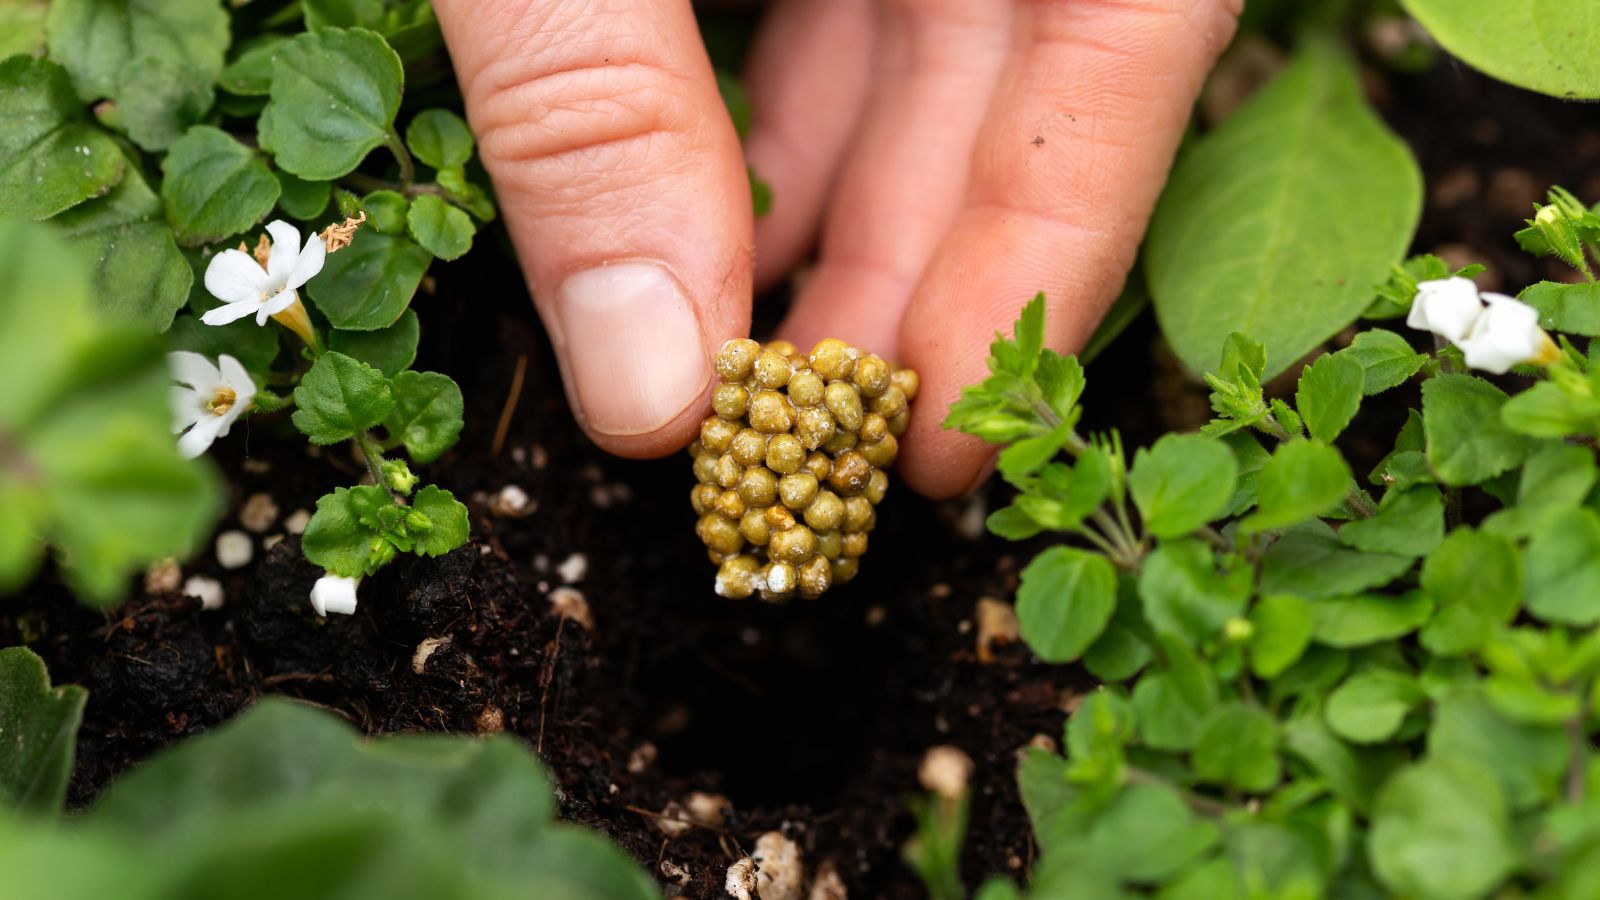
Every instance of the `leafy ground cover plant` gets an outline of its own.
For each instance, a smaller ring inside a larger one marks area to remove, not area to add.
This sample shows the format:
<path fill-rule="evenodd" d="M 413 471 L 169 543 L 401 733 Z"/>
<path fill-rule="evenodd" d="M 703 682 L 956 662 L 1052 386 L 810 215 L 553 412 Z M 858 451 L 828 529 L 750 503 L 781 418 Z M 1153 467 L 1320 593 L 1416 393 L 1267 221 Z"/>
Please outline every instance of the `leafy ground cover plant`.
<path fill-rule="evenodd" d="M 0 759 L 0 854 L 13 895 L 41 899 L 100 895 L 123 898 L 248 897 L 502 897 L 645 898 L 657 895 L 650 881 L 608 841 L 585 829 L 555 824 L 551 786 L 528 749 L 506 736 L 483 741 L 438 735 L 394 736 L 368 741 L 331 715 L 284 700 L 265 700 L 226 726 L 172 749 L 130 773 L 84 814 L 62 824 L 47 821 L 58 813 L 85 693 L 79 688 L 50 689 L 42 662 L 25 648 L 0 650 L 0 723 L 27 751 Z"/>
<path fill-rule="evenodd" d="M 1208 380 L 1215 419 L 1198 433 L 1169 435 L 1128 457 L 1116 433 L 1082 435 L 1077 423 L 1086 379 L 1076 359 L 1043 348 L 1043 299 L 1025 309 L 1012 337 L 992 344 L 989 380 L 966 391 L 946 424 L 1002 445 L 998 469 L 1018 495 L 988 519 L 991 531 L 1014 540 L 1052 531 L 1080 540 L 1046 548 L 1023 571 L 1016 604 L 1023 640 L 1047 662 L 1080 663 L 1103 684 L 1071 713 L 1061 754 L 1029 749 L 1018 775 L 1041 849 L 1033 896 L 1117 896 L 1151 887 L 1164 897 L 1379 895 L 1450 898 L 1526 888 L 1566 897 L 1590 893 L 1600 767 L 1592 750 L 1600 657 L 1600 514 L 1594 501 L 1597 358 L 1540 326 L 1593 337 L 1590 260 L 1600 249 L 1600 217 L 1558 188 L 1517 237 L 1525 248 L 1572 263 L 1581 282 L 1535 284 L 1519 299 L 1485 294 L 1433 257 L 1413 259 L 1393 274 L 1370 313 L 1438 336 L 1438 350 L 1418 353 L 1401 333 L 1374 327 L 1303 367 L 1292 399 L 1265 396 L 1266 348 L 1241 332 L 1228 336 Z M 1335 442 L 1370 397 L 1420 377 L 1422 400 L 1372 471 L 1358 474 Z M 1526 376 L 1511 394 L 1466 368 Z M 1016 896 L 1010 884 L 994 883 L 984 897 Z"/>
<path fill-rule="evenodd" d="M 466 543 L 467 511 L 447 490 L 421 483 L 397 451 L 422 464 L 435 460 L 454 443 L 463 425 L 461 391 L 448 376 L 413 370 L 420 328 L 411 306 L 433 259 L 457 259 L 469 249 L 479 224 L 494 219 L 495 209 L 470 169 L 473 135 L 456 112 L 437 106 L 400 112 L 408 66 L 441 46 L 431 7 L 425 0 L 389 4 L 313 0 L 268 13 L 253 7 L 230 11 L 212 0 L 132 5 L 101 0 L 61 0 L 50 5 L 41 30 L 10 28 L 18 53 L 0 62 L 0 113 L 16 123 L 1 147 L 0 205 L 13 215 L 50 221 L 93 272 L 85 310 L 167 335 L 174 424 L 184 456 L 197 456 L 245 415 L 293 410 L 291 421 L 314 445 L 352 444 L 370 480 L 321 499 L 303 541 L 307 557 L 328 572 L 310 598 L 319 613 L 354 611 L 356 584 L 402 552 L 436 556 Z M 107 568 L 106 582 L 80 585 L 91 598 L 112 599 L 124 566 Z M 204 494 L 190 494 L 195 508 L 211 509 Z"/>

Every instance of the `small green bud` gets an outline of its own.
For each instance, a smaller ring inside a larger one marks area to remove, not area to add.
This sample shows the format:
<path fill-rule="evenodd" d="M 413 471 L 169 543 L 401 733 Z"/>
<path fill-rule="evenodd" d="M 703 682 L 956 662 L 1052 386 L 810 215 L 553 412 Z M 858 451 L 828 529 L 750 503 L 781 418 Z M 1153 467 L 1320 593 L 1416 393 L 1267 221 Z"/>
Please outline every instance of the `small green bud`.
<path fill-rule="evenodd" d="M 1239 643 L 1250 640 L 1254 633 L 1254 625 L 1248 620 L 1241 617 L 1232 617 L 1224 623 L 1224 636 L 1230 643 Z"/>
<path fill-rule="evenodd" d="M 417 510 L 411 510 L 407 515 L 405 521 L 406 526 L 413 532 L 422 533 L 432 530 L 433 526 L 433 522 L 431 518 L 425 514 Z"/>
<path fill-rule="evenodd" d="M 404 496 L 409 496 L 415 488 L 419 480 L 417 476 L 411 472 L 403 460 L 388 460 L 382 464 L 381 471 L 389 487 Z"/>
<path fill-rule="evenodd" d="M 370 545 L 370 558 L 371 568 L 375 570 L 392 561 L 396 554 L 396 548 L 391 542 L 381 536 L 373 540 Z"/>

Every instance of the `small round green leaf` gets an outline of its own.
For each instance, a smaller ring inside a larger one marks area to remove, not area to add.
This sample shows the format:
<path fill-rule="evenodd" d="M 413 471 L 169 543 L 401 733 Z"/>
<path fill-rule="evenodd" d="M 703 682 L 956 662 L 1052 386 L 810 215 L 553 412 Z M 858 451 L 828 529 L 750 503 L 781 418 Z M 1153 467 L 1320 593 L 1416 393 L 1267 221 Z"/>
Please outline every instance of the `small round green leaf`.
<path fill-rule="evenodd" d="M 469 538 L 469 521 L 468 510 L 450 492 L 429 484 L 419 491 L 413 501 L 412 508 L 428 517 L 432 523 L 432 528 L 416 536 L 415 553 L 430 556 L 440 556 L 464 545 Z"/>
<path fill-rule="evenodd" d="M 1273 718 L 1258 707 L 1240 702 L 1219 706 L 1207 717 L 1196 740 L 1192 757 L 1195 774 L 1205 781 L 1257 793 L 1271 790 L 1281 778 L 1281 764 L 1277 750 L 1278 742 L 1277 725 Z"/>
<path fill-rule="evenodd" d="M 88 121 L 63 69 L 50 61 L 15 55 L 0 63 L 0 120 L 6 123 L 0 134 L 0 207 L 8 216 L 32 219 L 47 218 L 92 197 L 106 193 L 124 176 L 125 157 L 112 138 Z"/>
<path fill-rule="evenodd" d="M 435 108 L 421 111 L 412 120 L 406 130 L 406 144 L 415 157 L 427 165 L 437 169 L 462 166 L 471 158 L 473 147 L 473 136 L 464 119 L 449 110 Z"/>
<path fill-rule="evenodd" d="M 440 373 L 405 371 L 395 377 L 392 383 L 394 410 L 383 422 L 391 437 L 401 439 L 416 462 L 431 462 L 456 443 L 463 425 L 463 398 L 460 389 L 452 379 Z"/>
<path fill-rule="evenodd" d="M 1241 530 L 1251 533 L 1280 529 L 1329 512 L 1341 502 L 1351 482 L 1349 469 L 1338 451 L 1319 442 L 1296 440 L 1280 446 L 1257 476 L 1257 511 L 1241 523 Z"/>
<path fill-rule="evenodd" d="M 162 164 L 164 179 L 161 189 L 168 216 L 181 243 L 192 246 L 212 242 L 247 231 L 266 217 L 277 203 L 281 192 L 279 183 L 260 156 L 217 127 L 194 126 L 172 145 Z"/>
<path fill-rule="evenodd" d="M 330 180 L 352 172 L 370 151 L 390 140 L 404 82 L 400 59 L 379 34 L 359 28 L 345 29 L 330 28 L 299 35 L 279 49 L 274 58 L 270 99 L 259 120 L 261 146 L 274 154 L 278 166 L 305 179 Z"/>
<path fill-rule="evenodd" d="M 384 375 L 392 378 L 411 366 L 416 356 L 420 333 L 419 319 L 414 310 L 407 310 L 402 317 L 386 329 L 364 332 L 335 330 L 330 337 L 330 348 L 379 369 Z"/>
<path fill-rule="evenodd" d="M 1129 488 L 1142 517 L 1145 530 L 1161 538 L 1179 537 L 1197 530 L 1225 512 L 1233 495 L 1238 467 L 1232 451 L 1224 444 L 1213 438 L 1190 434 L 1164 436 L 1147 450 L 1141 449 L 1136 455 L 1128 479 Z"/>
<path fill-rule="evenodd" d="M 323 271 L 308 283 L 307 291 L 311 299 L 333 327 L 346 330 L 373 331 L 388 328 L 396 322 L 407 309 L 432 258 L 428 252 L 407 238 L 360 229 L 350 246 L 328 256 Z"/>
<path fill-rule="evenodd" d="M 407 215 L 408 230 L 413 239 L 436 257 L 447 261 L 459 258 L 470 249 L 476 226 L 466 212 L 450 204 L 437 195 L 426 194 L 413 200 Z"/>
<path fill-rule="evenodd" d="M 341 353 L 330 351 L 320 356 L 294 392 L 296 407 L 291 420 L 313 443 L 327 445 L 356 437 L 383 421 L 395 405 L 388 382 L 378 370 Z"/>
<path fill-rule="evenodd" d="M 1492 771 L 1466 759 L 1447 757 L 1429 759 L 1403 769 L 1384 786 L 1376 798 L 1367 848 L 1374 870 L 1385 886 L 1398 895 L 1434 900 L 1485 895 L 1517 866 L 1517 853 L 1508 822 L 1505 799 Z"/>
<path fill-rule="evenodd" d="M 1063 546 L 1046 549 L 1024 569 L 1017 595 L 1016 608 L 1024 640 L 1040 658 L 1053 663 L 1071 662 L 1080 657 L 1104 630 L 1116 606 L 1116 574 L 1111 564 L 1101 556 Z"/>
<path fill-rule="evenodd" d="M 1353 675 L 1329 696 L 1325 712 L 1326 723 L 1337 735 L 1358 743 L 1376 743 L 1390 738 L 1399 728 L 1410 709 L 1422 699 L 1422 692 L 1411 676 L 1385 669 L 1376 669 Z"/>

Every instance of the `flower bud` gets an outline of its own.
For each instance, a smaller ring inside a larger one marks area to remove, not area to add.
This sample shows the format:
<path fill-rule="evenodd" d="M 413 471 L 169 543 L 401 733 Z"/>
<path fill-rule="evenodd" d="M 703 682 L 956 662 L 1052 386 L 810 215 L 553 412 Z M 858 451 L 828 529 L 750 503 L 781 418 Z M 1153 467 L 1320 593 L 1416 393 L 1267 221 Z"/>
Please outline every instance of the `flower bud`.
<path fill-rule="evenodd" d="M 409 469 L 404 460 L 387 460 L 380 466 L 380 471 L 389 487 L 403 496 L 409 496 L 415 488 L 419 480 Z"/>

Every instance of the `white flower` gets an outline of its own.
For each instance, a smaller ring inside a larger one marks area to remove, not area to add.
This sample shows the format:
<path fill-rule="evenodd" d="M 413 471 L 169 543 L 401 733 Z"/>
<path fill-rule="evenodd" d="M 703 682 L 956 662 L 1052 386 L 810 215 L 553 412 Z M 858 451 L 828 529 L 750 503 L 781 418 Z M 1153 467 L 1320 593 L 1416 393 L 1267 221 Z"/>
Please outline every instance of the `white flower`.
<path fill-rule="evenodd" d="M 326 616 L 330 613 L 351 614 L 357 609 L 357 590 L 361 577 L 347 577 L 326 573 L 314 585 L 310 593 L 310 604 L 319 616 Z"/>
<path fill-rule="evenodd" d="M 224 354 L 219 357 L 220 368 L 198 353 L 180 351 L 167 354 L 168 366 L 174 380 L 181 384 L 171 387 L 169 396 L 174 418 L 174 433 L 184 432 L 178 443 L 181 454 L 188 459 L 198 457 L 219 437 L 227 435 L 232 425 L 251 403 L 257 389 L 243 366 L 234 357 Z"/>
<path fill-rule="evenodd" d="M 224 250 L 211 259 L 204 279 L 207 290 L 227 304 L 204 313 L 201 320 L 208 325 L 224 325 L 252 314 L 256 315 L 257 325 L 265 325 L 267 318 L 288 308 L 298 301 L 296 290 L 321 271 L 326 257 L 326 247 L 321 237 L 314 232 L 301 246 L 299 231 L 292 225 L 280 219 L 265 226 L 272 239 L 265 270 L 249 253 L 235 249 Z"/>
<path fill-rule="evenodd" d="M 1508 296 L 1490 293 L 1482 295 L 1488 306 L 1475 320 L 1469 333 L 1455 342 L 1462 351 L 1467 366 L 1501 375 L 1515 365 L 1542 359 L 1552 342 L 1538 324 L 1538 312 L 1532 307 Z"/>
<path fill-rule="evenodd" d="M 1476 286 L 1471 280 L 1460 276 L 1418 283 L 1416 296 L 1407 319 L 1407 326 L 1433 332 L 1453 342 L 1459 342 L 1468 334 L 1483 308 Z"/>

